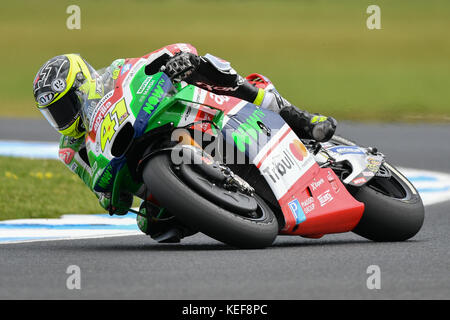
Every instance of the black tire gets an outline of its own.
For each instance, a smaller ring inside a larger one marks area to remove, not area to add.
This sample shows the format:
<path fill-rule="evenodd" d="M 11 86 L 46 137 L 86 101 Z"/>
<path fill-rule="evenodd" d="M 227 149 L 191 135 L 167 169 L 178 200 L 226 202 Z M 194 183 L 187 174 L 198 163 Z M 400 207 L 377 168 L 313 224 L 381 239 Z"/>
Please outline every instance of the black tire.
<path fill-rule="evenodd" d="M 424 220 L 424 207 L 421 199 L 418 193 L 412 184 L 397 169 L 385 162 L 383 166 L 389 170 L 391 174 L 391 178 L 375 177 L 370 180 L 367 185 L 360 188 L 353 188 L 349 190 L 356 199 L 365 204 L 365 210 L 360 221 L 353 231 L 355 233 L 361 236 L 374 241 L 404 241 L 413 237 L 422 227 Z"/>
<path fill-rule="evenodd" d="M 271 245 L 278 234 L 278 223 L 275 216 L 267 204 L 259 197 L 255 195 L 255 199 L 258 204 L 258 213 L 259 217 L 254 219 L 233 213 L 220 207 L 214 203 L 206 199 L 190 188 L 175 172 L 168 154 L 158 154 L 149 160 L 143 171 L 143 180 L 150 190 L 153 196 L 179 220 L 188 226 L 194 227 L 201 232 L 217 240 L 238 248 L 263 248 Z"/>

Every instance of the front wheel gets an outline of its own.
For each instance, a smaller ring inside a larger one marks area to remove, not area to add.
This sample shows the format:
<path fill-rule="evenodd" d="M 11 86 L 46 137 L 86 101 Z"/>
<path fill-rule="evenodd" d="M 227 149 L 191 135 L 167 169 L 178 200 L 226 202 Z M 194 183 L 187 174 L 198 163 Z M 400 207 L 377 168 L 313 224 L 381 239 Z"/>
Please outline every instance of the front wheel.
<path fill-rule="evenodd" d="M 215 239 L 235 247 L 244 248 L 263 248 L 271 245 L 278 234 L 278 223 L 274 214 L 265 202 L 258 196 L 254 195 L 257 205 L 253 212 L 243 214 L 229 207 L 225 209 L 223 203 L 219 204 L 217 198 L 206 196 L 188 184 L 183 177 L 174 167 L 168 154 L 158 154 L 149 160 L 143 171 L 143 180 L 157 201 L 183 223 Z M 199 174 L 198 179 L 205 183 L 210 183 L 211 188 L 217 188 L 216 184 L 209 182 L 206 177 Z"/>
<path fill-rule="evenodd" d="M 390 174 L 385 177 L 374 177 L 363 187 L 349 190 L 356 199 L 365 204 L 365 210 L 360 221 L 353 231 L 357 234 L 368 239 L 376 241 L 403 241 L 412 238 L 421 229 L 424 219 L 424 207 L 421 199 L 418 193 L 412 184 L 397 169 L 385 162 L 382 166 L 382 170 L 387 170 Z"/>

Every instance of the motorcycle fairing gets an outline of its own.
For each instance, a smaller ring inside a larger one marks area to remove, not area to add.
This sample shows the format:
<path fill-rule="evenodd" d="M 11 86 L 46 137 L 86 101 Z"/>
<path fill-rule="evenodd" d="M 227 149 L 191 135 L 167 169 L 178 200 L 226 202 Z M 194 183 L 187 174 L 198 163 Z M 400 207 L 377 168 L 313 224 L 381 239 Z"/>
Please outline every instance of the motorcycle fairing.
<path fill-rule="evenodd" d="M 351 196 L 331 169 L 321 169 L 316 162 L 313 155 L 309 152 L 298 137 L 279 115 L 271 111 L 259 108 L 250 103 L 246 103 L 233 114 L 226 113 L 222 132 L 228 141 L 233 141 L 237 148 L 245 144 L 244 151 L 250 160 L 259 170 L 271 188 L 280 205 L 286 223 L 280 233 L 316 237 L 323 234 L 344 232 L 352 230 L 358 223 L 364 210 L 364 205 L 356 200 Z M 236 134 L 241 136 L 236 139 Z M 268 128 L 263 131 L 262 127 Z"/>

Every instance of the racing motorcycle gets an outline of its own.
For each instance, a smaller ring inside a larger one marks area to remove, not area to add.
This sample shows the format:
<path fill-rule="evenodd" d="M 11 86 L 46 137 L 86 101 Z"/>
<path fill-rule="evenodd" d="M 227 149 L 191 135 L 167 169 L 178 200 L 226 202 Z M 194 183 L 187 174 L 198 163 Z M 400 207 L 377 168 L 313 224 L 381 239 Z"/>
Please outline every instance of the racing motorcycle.
<path fill-rule="evenodd" d="M 193 85 L 173 84 L 169 76 L 162 72 L 148 74 L 145 58 L 126 59 L 114 89 L 105 95 L 94 109 L 84 113 L 84 120 L 89 132 L 86 138 L 86 145 L 93 175 L 92 188 L 100 192 L 111 192 L 112 206 L 119 207 L 121 192 L 130 192 L 143 200 L 139 211 L 126 208 L 140 216 L 153 219 L 150 208 L 161 208 L 159 215 L 165 210 L 193 233 L 200 232 L 229 245 L 241 248 L 261 248 L 270 246 L 278 235 L 292 235 L 318 239 L 326 234 L 352 232 L 374 241 L 404 241 L 414 236 L 421 228 L 424 218 L 424 208 L 417 190 L 395 167 L 385 161 L 385 156 L 375 148 L 359 146 L 344 138 L 335 135 L 329 142 L 323 143 L 300 139 L 279 115 L 234 97 L 216 95 Z"/>

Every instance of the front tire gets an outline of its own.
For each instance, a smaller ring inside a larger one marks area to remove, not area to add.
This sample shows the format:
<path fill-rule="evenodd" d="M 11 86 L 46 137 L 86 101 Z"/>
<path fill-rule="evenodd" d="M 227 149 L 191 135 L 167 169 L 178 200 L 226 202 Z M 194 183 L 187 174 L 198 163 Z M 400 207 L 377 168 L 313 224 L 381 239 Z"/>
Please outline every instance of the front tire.
<path fill-rule="evenodd" d="M 162 207 L 166 208 L 182 222 L 217 240 L 235 247 L 244 248 L 263 248 L 271 245 L 278 234 L 278 223 L 274 214 L 266 203 L 259 197 L 255 195 L 255 199 L 258 205 L 254 218 L 249 217 L 226 210 L 192 190 L 175 171 L 168 154 L 158 154 L 149 160 L 143 171 L 143 180 Z"/>

